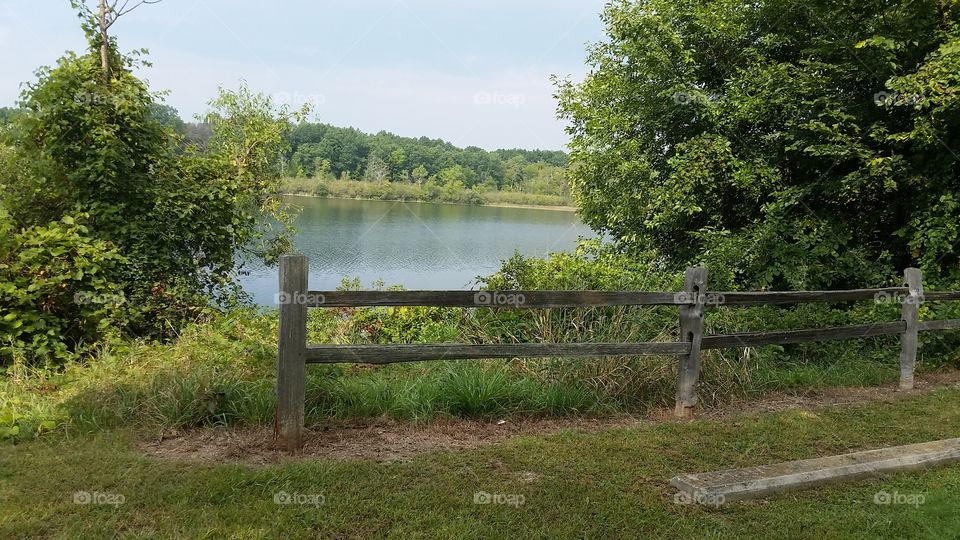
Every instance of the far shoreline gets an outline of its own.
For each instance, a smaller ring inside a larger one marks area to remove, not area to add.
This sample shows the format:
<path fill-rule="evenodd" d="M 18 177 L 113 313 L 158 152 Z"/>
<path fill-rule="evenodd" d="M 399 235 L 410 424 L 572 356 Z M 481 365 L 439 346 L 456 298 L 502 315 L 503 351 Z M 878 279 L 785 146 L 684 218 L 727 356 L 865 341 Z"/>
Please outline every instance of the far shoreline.
<path fill-rule="evenodd" d="M 282 192 L 281 195 L 286 196 L 294 196 L 329 199 L 382 202 L 412 202 L 428 204 L 437 204 L 473 207 L 512 208 L 521 209 L 529 209 L 553 211 L 570 212 L 577 213 L 577 208 L 573 206 L 541 205 L 506 203 L 492 203 L 472 204 L 444 201 L 433 201 L 414 199 L 388 198 L 387 199 L 355 197 L 345 197 L 322 195 L 318 195 L 313 193 L 295 192 Z"/>

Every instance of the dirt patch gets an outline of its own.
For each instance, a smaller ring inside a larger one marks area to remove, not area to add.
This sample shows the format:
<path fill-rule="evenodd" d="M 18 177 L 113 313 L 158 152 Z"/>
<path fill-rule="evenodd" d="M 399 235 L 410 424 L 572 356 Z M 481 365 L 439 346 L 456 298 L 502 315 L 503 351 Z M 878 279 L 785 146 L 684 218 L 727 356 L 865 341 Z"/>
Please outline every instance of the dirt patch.
<path fill-rule="evenodd" d="M 430 452 L 465 450 L 499 443 L 518 436 L 547 435 L 563 431 L 589 433 L 636 425 L 674 421 L 672 410 L 662 409 L 643 417 L 540 419 L 526 418 L 491 421 L 443 419 L 420 425 L 381 419 L 339 422 L 308 430 L 302 450 L 295 456 L 273 447 L 273 430 L 267 427 L 240 429 L 202 429 L 166 434 L 157 439 L 140 441 L 137 446 L 145 454 L 162 459 L 214 464 L 228 462 L 261 465 L 306 458 L 353 460 L 399 461 Z M 917 379 L 914 391 L 899 391 L 894 386 L 828 389 L 803 395 L 775 393 L 758 400 L 739 402 L 725 407 L 702 411 L 696 416 L 700 419 L 718 419 L 796 409 L 805 410 L 873 402 L 892 401 L 905 396 L 925 394 L 943 388 L 960 386 L 960 371 L 930 374 Z"/>
<path fill-rule="evenodd" d="M 329 425 L 307 430 L 302 450 L 295 456 L 273 447 L 273 429 L 268 427 L 240 429 L 201 429 L 169 434 L 152 441 L 141 441 L 138 445 L 141 451 L 158 458 L 207 463 L 236 462 L 259 465 L 309 457 L 346 460 L 353 459 L 369 459 L 379 461 L 399 461 L 421 454 L 437 451 L 463 450 L 498 443 L 517 436 L 550 434 L 565 430 L 587 433 L 636 424 L 643 421 L 630 417 L 593 419 L 576 418 L 564 419 L 514 419 L 491 422 L 472 420 L 444 419 L 420 425 L 382 419 L 362 420 L 347 422 L 332 421 Z"/>

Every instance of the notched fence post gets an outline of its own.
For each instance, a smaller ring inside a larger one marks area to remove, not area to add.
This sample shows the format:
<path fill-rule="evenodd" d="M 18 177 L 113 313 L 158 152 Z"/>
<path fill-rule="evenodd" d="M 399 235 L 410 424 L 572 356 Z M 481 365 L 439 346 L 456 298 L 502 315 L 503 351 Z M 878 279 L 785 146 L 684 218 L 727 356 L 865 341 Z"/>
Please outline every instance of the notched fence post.
<path fill-rule="evenodd" d="M 914 388 L 914 373 L 918 349 L 919 313 L 919 308 L 923 301 L 924 295 L 921 270 L 916 268 L 907 268 L 904 273 L 905 283 L 909 290 L 908 295 L 902 302 L 902 319 L 907 325 L 901 339 L 900 372 L 900 382 L 899 386 L 901 390 L 909 390 Z"/>
<path fill-rule="evenodd" d="M 680 341 L 690 343 L 690 352 L 680 357 L 678 380 L 678 390 L 676 398 L 675 415 L 681 418 L 687 418 L 692 417 L 697 401 L 696 388 L 700 371 L 700 356 L 704 325 L 704 317 L 708 272 L 706 268 L 700 267 L 687 268 L 685 275 L 684 292 L 681 293 L 688 302 L 680 306 Z"/>
<path fill-rule="evenodd" d="M 304 427 L 305 393 L 306 332 L 308 280 L 308 266 L 307 257 L 303 255 L 285 255 L 280 258 L 279 275 L 279 351 L 278 355 L 275 423 L 274 428 L 275 444 L 279 447 L 295 452 L 301 446 Z"/>

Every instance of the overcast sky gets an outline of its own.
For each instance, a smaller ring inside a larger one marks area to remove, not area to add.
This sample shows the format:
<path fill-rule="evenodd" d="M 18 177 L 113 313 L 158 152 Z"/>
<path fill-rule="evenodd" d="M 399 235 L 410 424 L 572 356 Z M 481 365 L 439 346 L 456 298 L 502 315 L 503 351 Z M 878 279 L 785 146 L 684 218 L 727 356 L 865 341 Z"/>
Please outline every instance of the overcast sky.
<path fill-rule="evenodd" d="M 605 0 L 277 0 L 163 0 L 160 4 L 143 6 L 119 21 L 112 30 L 124 51 L 147 47 L 153 67 L 142 71 L 154 90 L 170 90 L 167 101 L 187 119 L 202 111 L 219 86 L 236 88 L 243 79 L 254 89 L 296 106 L 309 100 L 319 121 L 375 132 L 384 129 L 401 135 L 443 138 L 461 146 L 474 145 L 490 149 L 512 147 L 562 149 L 568 140 L 556 116 L 550 74 L 583 78 L 586 43 L 603 38 L 599 16 Z M 53 64 L 66 50 L 82 50 L 84 42 L 79 23 L 67 0 L 0 0 L 1 105 L 12 105 L 18 97 L 21 83 L 32 80 L 36 67 Z"/>

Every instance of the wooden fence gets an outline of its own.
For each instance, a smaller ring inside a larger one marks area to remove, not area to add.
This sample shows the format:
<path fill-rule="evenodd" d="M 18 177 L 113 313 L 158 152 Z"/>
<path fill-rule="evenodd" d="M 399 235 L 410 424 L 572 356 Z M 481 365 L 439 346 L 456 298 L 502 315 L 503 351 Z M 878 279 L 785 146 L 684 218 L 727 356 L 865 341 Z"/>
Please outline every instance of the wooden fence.
<path fill-rule="evenodd" d="M 700 371 L 700 352 L 707 349 L 739 348 L 861 338 L 892 334 L 901 334 L 900 389 L 912 389 L 918 344 L 918 332 L 960 329 L 960 319 L 919 322 L 918 309 L 923 301 L 960 300 L 960 292 L 924 292 L 920 269 L 906 269 L 903 287 L 826 291 L 754 292 L 716 292 L 707 290 L 707 269 L 698 267 L 687 269 L 683 292 L 590 291 L 353 291 L 313 292 L 308 289 L 308 261 L 304 255 L 284 255 L 280 261 L 280 318 L 276 424 L 277 444 L 292 450 L 300 447 L 304 424 L 305 364 L 355 363 L 360 364 L 382 364 L 434 360 L 460 360 L 505 358 L 675 355 L 680 357 L 675 413 L 679 417 L 690 417 L 697 403 L 696 387 Z M 679 307 L 680 342 L 601 343 L 438 344 L 354 345 L 308 345 L 306 339 L 307 308 L 422 306 L 508 309 L 637 306 L 671 305 Z M 716 305 L 737 306 L 777 305 L 816 302 L 867 301 L 896 301 L 902 305 L 902 318 L 898 321 L 839 327 L 703 336 L 705 308 Z"/>

